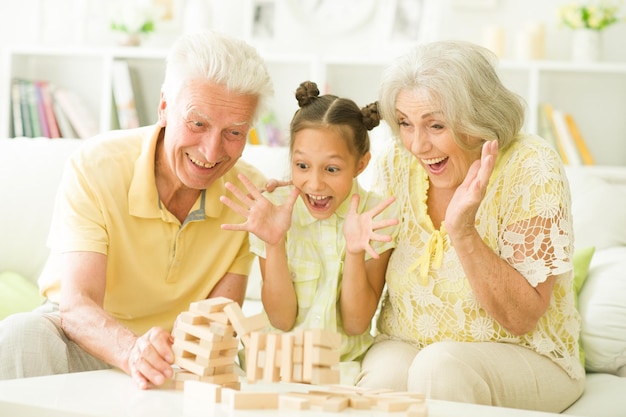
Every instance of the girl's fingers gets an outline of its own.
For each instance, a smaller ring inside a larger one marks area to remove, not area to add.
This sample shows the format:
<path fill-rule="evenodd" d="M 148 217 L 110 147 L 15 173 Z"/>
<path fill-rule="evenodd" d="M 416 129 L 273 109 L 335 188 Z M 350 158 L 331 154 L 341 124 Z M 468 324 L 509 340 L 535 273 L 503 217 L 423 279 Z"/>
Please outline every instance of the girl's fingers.
<path fill-rule="evenodd" d="M 235 203 L 232 200 L 225 196 L 220 196 L 220 201 L 228 207 L 245 218 L 247 218 L 250 211 Z"/>

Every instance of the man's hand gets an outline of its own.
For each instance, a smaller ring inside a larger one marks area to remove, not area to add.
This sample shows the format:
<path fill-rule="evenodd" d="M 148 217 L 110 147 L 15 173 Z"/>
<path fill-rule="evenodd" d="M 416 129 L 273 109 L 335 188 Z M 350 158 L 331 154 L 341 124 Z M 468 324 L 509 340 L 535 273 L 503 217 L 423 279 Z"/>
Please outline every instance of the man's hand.
<path fill-rule="evenodd" d="M 163 384 L 168 378 L 172 377 L 173 373 L 171 365 L 174 360 L 174 356 L 172 348 L 173 338 L 170 333 L 161 328 L 153 327 L 146 333 L 136 339 L 129 352 L 127 363 L 127 371 L 137 386 L 142 389 L 148 389 L 150 384 L 159 386 Z"/>

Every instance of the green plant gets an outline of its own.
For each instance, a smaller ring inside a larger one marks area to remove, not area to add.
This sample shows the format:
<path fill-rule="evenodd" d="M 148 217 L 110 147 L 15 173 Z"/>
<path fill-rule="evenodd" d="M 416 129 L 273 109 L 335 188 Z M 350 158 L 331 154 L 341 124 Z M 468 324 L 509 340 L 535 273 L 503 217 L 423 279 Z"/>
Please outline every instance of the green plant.
<path fill-rule="evenodd" d="M 154 22 L 150 20 L 145 22 L 138 28 L 129 28 L 126 24 L 119 22 L 111 22 L 110 28 L 115 31 L 127 33 L 142 33 L 146 34 L 154 31 Z"/>
<path fill-rule="evenodd" d="M 620 7 L 622 2 L 599 1 L 594 3 L 585 3 L 573 2 L 565 4 L 559 7 L 558 12 L 560 23 L 564 26 L 574 29 L 581 29 L 602 30 L 622 20 L 619 14 Z"/>
<path fill-rule="evenodd" d="M 118 5 L 111 17 L 110 29 L 114 31 L 130 34 L 147 34 L 155 31 L 155 10 L 143 2 L 137 1 L 126 1 Z"/>

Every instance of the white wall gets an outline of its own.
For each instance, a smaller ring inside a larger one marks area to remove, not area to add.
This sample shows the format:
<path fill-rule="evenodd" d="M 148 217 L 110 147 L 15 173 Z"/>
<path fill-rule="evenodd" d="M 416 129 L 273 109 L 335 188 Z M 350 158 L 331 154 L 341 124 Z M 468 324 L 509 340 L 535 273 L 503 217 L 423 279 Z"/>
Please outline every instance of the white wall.
<path fill-rule="evenodd" d="M 146 40 L 147 45 L 168 46 L 173 38 L 183 30 L 184 5 L 188 2 L 205 2 L 211 15 L 207 19 L 213 27 L 232 32 L 244 37 L 250 33 L 251 3 L 275 1 L 275 17 L 280 22 L 275 29 L 275 40 L 262 40 L 258 46 L 267 52 L 302 53 L 311 52 L 316 53 L 365 56 L 383 53 L 395 53 L 405 46 L 402 42 L 389 42 L 393 9 L 396 0 L 378 0 L 377 8 L 367 23 L 362 27 L 345 34 L 328 36 L 312 32 L 294 18 L 290 4 L 300 0 L 172 0 L 177 19 L 161 25 L 158 32 Z M 516 37 L 528 24 L 543 23 L 546 31 L 545 44 L 547 59 L 566 60 L 570 57 L 571 30 L 557 27 L 556 8 L 566 0 L 431 0 L 425 39 L 440 38 L 457 38 L 482 43 L 482 29 L 493 24 L 505 28 L 505 58 L 515 59 L 516 55 Z M 143 0 L 0 0 L 0 48 L 18 44 L 68 45 L 73 44 L 102 45 L 113 44 L 116 39 L 109 29 L 110 16 L 115 9 L 116 2 L 149 1 Z M 621 44 L 626 37 L 626 24 L 617 24 L 603 32 L 604 60 L 626 62 L 626 50 Z M 157 2 L 166 0 L 150 0 Z"/>

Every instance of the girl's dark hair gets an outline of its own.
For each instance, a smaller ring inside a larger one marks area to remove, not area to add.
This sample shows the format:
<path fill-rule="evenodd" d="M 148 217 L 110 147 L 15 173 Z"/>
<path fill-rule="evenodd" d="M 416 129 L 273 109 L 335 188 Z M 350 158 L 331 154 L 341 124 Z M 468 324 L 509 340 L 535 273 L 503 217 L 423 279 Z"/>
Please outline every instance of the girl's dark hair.
<path fill-rule="evenodd" d="M 360 157 L 369 152 L 370 145 L 368 131 L 379 125 L 380 121 L 377 102 L 368 105 L 360 109 L 354 101 L 346 98 L 342 98 L 329 94 L 321 95 L 316 83 L 311 81 L 305 81 L 296 89 L 295 96 L 300 108 L 295 113 L 290 126 L 290 147 L 293 147 L 293 142 L 296 132 L 306 128 L 335 127 L 349 133 L 350 139 L 348 147 Z"/>

